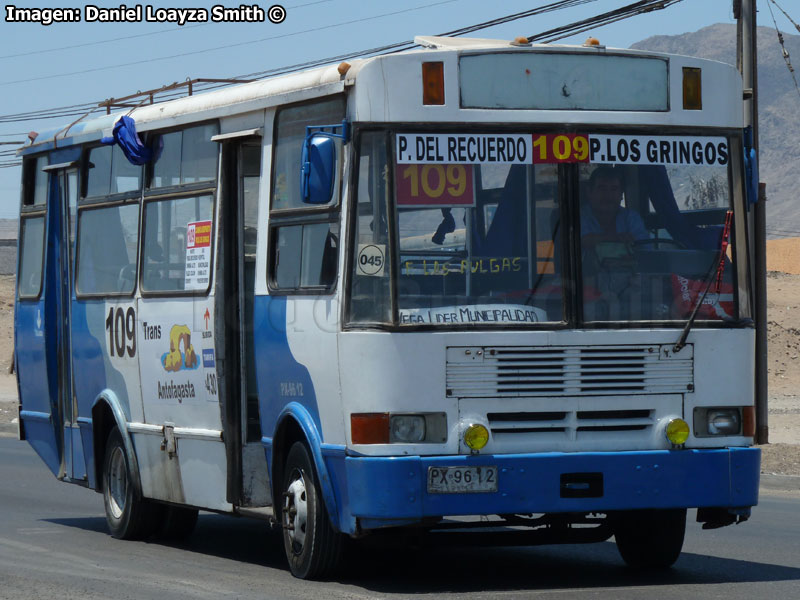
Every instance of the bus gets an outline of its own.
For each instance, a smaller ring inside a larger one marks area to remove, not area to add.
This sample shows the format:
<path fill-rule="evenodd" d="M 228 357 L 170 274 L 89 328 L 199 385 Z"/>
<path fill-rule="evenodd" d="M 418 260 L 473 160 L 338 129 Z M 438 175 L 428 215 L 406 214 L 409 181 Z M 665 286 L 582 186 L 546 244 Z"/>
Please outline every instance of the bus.
<path fill-rule="evenodd" d="M 281 529 L 290 572 L 301 579 L 328 576 L 340 565 L 352 539 L 406 532 L 464 543 L 512 545 L 615 541 L 623 560 L 633 567 L 669 567 L 681 553 L 688 508 L 707 529 L 746 521 L 758 499 L 760 453 L 754 443 L 754 306 L 747 221 L 754 200 L 748 131 L 743 126 L 741 77 L 733 66 L 694 58 L 604 47 L 594 39 L 582 46 L 531 45 L 524 38 L 512 41 L 419 37 L 417 48 L 142 105 L 40 134 L 24 147 L 14 350 L 20 399 L 20 439 L 27 440 L 57 478 L 102 493 L 110 534 L 126 540 L 190 535 L 201 510 L 270 520 Z"/>

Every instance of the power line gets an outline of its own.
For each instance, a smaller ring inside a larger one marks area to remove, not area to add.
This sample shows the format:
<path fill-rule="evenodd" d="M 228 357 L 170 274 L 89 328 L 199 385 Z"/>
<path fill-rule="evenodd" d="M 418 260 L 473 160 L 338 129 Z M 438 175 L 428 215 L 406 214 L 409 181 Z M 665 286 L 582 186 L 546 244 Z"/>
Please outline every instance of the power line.
<path fill-rule="evenodd" d="M 357 52 L 319 59 L 259 72 L 236 76 L 231 79 L 249 79 L 254 77 L 275 76 L 342 60 L 363 57 L 388 52 L 404 50 L 416 46 L 412 40 L 400 42 Z M 598 0 L 559 0 L 537 8 L 509 15 L 440 34 L 457 36 L 520 19 L 589 3 Z M 0 123 L 7 122 L 16 122 L 39 119 L 63 118 L 81 115 L 95 107 L 97 103 L 92 103 L 52 109 L 28 113 L 21 113 L 14 115 L 0 115 Z M 223 84 L 206 84 L 197 87 L 206 90 L 223 87 Z M 417 9 L 408 9 L 404 12 Z"/>
<path fill-rule="evenodd" d="M 666 8 L 683 0 L 641 0 L 612 11 L 531 36 L 527 39 L 553 41 L 603 25 L 629 18 L 644 13 Z M 257 77 L 276 76 L 343 60 L 385 53 L 401 51 L 415 46 L 414 41 L 403 41 L 388 45 L 339 55 L 248 74 L 235 76 L 232 80 Z M 446 35 L 457 36 L 527 17 L 597 1 L 598 0 L 560 0 L 541 7 L 480 23 L 441 34 Z M 0 115 L 0 123 L 82 115 L 88 112 L 98 112 L 97 105 L 93 103 L 12 115 Z M 416 10 L 436 5 L 449 3 L 457 0 L 446 0 L 437 3 L 421 6 L 376 16 L 364 18 L 296 33 L 264 39 L 272 39 L 316 31 L 321 29 L 370 20 Z M 196 87 L 208 90 L 226 86 L 231 84 L 201 84 Z"/>
<path fill-rule="evenodd" d="M 793 80 L 798 94 L 800 97 L 800 87 L 797 80 L 794 67 L 792 66 L 789 53 L 785 46 L 784 38 L 778 27 L 772 7 L 769 1 L 767 3 L 775 28 L 781 49 L 782 55 Z M 775 4 L 774 0 L 771 0 L 773 4 Z"/>
<path fill-rule="evenodd" d="M 255 77 L 274 76 L 291 73 L 300 70 L 348 59 L 359 58 L 372 55 L 400 52 L 417 46 L 413 40 L 407 40 L 383 46 L 305 62 L 283 67 L 236 76 L 231 79 L 247 79 Z M 528 10 L 442 33 L 437 35 L 455 37 L 525 18 L 593 2 L 598 0 L 559 0 L 535 9 Z M 226 84 L 209 86 L 213 88 L 222 87 Z"/>
<path fill-rule="evenodd" d="M 544 43 L 549 43 L 599 27 L 657 10 L 665 9 L 684 0 L 641 0 L 605 13 L 537 34 L 528 37 L 529 42 L 537 41 Z"/>
<path fill-rule="evenodd" d="M 61 73 L 45 76 L 16 80 L 0 82 L 0 86 L 58 78 L 101 71 L 142 64 L 148 64 L 153 62 L 167 60 L 233 48 L 279 39 L 330 29 L 410 12 L 455 2 L 459 0 L 440 0 L 440 1 L 406 9 L 399 10 L 369 17 L 365 17 L 290 33 L 264 37 L 264 38 L 187 52 L 118 64 L 99 67 L 66 73 Z"/>
<path fill-rule="evenodd" d="M 800 32 L 800 24 L 796 23 L 790 16 L 781 6 L 777 4 L 776 0 L 768 0 L 770 1 L 779 9 L 790 22 L 794 25 L 796 29 Z M 770 12 L 772 12 L 771 9 L 770 7 Z"/>

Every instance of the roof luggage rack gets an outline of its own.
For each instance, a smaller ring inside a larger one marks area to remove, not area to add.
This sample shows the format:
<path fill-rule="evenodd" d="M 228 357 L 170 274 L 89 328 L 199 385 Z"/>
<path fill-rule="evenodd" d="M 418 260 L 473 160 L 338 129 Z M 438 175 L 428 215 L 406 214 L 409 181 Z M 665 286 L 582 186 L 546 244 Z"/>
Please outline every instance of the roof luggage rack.
<path fill-rule="evenodd" d="M 136 108 L 146 103 L 153 104 L 159 101 L 165 101 L 172 98 L 157 100 L 157 96 L 161 94 L 182 88 L 186 88 L 188 97 L 193 95 L 194 85 L 200 83 L 217 83 L 226 84 L 249 83 L 257 80 L 231 79 L 219 79 L 198 78 L 194 79 L 188 79 L 183 82 L 176 82 L 163 86 L 160 88 L 144 91 L 138 91 L 137 93 L 118 98 L 111 98 L 99 103 L 98 106 L 106 108 L 106 114 L 110 114 L 113 108 Z M 138 102 L 134 102 L 138 99 L 142 100 Z"/>

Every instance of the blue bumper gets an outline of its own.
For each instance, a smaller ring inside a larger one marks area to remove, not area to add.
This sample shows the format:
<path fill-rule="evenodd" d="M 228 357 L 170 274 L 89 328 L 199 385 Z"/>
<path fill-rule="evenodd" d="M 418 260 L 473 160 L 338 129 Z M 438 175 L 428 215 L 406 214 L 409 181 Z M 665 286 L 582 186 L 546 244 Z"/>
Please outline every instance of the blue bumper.
<path fill-rule="evenodd" d="M 757 504 L 760 466 L 760 448 L 733 448 L 729 449 L 585 453 L 556 453 L 501 455 L 414 457 L 377 457 L 327 456 L 326 460 L 337 497 L 340 530 L 350 533 L 354 532 L 357 518 L 361 528 L 365 529 L 412 523 L 429 516 L 606 511 L 649 508 L 748 507 Z M 442 494 L 427 492 L 428 467 L 467 466 L 498 466 L 498 492 Z M 564 491 L 562 475 L 569 478 L 572 474 L 590 474 L 594 481 L 602 480 L 601 494 L 594 497 L 571 497 Z"/>

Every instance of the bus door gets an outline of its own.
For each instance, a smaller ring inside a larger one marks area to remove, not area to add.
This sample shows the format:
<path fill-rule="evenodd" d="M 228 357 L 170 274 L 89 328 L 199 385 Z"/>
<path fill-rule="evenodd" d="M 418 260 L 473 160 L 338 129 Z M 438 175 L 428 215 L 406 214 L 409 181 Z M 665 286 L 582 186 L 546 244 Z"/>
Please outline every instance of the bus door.
<path fill-rule="evenodd" d="M 77 410 L 73 384 L 70 334 L 76 200 L 77 196 L 77 172 L 74 161 L 35 167 L 45 175 L 33 174 L 34 188 L 46 185 L 47 195 L 45 212 L 30 212 L 23 206 L 19 288 L 20 302 L 17 318 L 17 366 L 22 396 L 22 419 L 26 438 L 57 477 L 83 479 L 86 474 L 77 422 Z M 36 269 L 37 254 L 39 259 L 40 271 Z M 63 158 L 62 152 L 50 159 Z M 31 205 L 37 206 L 35 198 Z"/>
<path fill-rule="evenodd" d="M 61 418 L 64 449 L 64 468 L 66 477 L 73 479 L 85 479 L 86 471 L 78 419 L 78 408 L 73 376 L 72 349 L 72 304 L 74 297 L 74 282 L 73 271 L 75 263 L 76 216 L 78 189 L 78 173 L 76 168 L 57 169 L 59 197 L 58 203 L 61 214 L 58 253 L 61 258 L 58 265 L 57 281 L 58 301 L 58 327 L 57 370 L 59 411 Z"/>
<path fill-rule="evenodd" d="M 256 386 L 253 321 L 258 229 L 258 209 L 262 151 L 260 138 L 245 137 L 223 142 L 224 169 L 221 228 L 219 234 L 220 259 L 217 264 L 226 266 L 219 273 L 218 283 L 224 288 L 218 297 L 225 300 L 218 305 L 219 314 L 225 319 L 224 336 L 217 337 L 217 352 L 224 362 L 217 365 L 225 419 L 224 430 L 228 455 L 228 501 L 242 507 L 266 507 L 270 500 L 265 452 L 262 445 L 258 398 Z"/>

